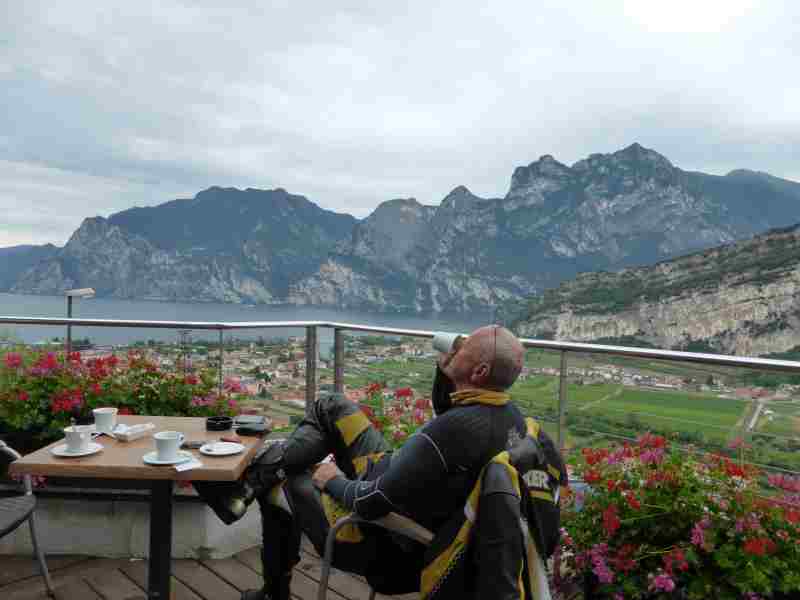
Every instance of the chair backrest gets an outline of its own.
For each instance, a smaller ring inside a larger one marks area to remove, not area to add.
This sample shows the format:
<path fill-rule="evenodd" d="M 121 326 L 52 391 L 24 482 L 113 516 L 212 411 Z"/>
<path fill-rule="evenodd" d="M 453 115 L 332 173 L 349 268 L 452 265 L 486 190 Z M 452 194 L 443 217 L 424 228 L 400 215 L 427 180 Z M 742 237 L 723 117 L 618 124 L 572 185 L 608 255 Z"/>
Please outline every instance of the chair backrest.
<path fill-rule="evenodd" d="M 7 470 L 9 465 L 20 458 L 22 456 L 2 440 L 0 440 L 0 477 L 3 477 L 7 475 Z M 29 475 L 25 475 L 23 478 L 23 485 L 26 493 L 32 493 L 32 481 Z"/>
<path fill-rule="evenodd" d="M 16 460 L 20 458 L 20 454 L 18 453 L 4 442 L 3 440 L 0 440 L 0 473 L 5 472 L 7 466 Z"/>

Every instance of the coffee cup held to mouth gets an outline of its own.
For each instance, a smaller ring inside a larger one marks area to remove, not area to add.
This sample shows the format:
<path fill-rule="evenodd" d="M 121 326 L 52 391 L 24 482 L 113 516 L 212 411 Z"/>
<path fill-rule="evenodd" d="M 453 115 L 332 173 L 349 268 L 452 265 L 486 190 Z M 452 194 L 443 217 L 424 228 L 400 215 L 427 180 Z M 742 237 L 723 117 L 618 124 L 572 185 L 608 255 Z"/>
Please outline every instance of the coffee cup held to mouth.
<path fill-rule="evenodd" d="M 77 453 L 88 451 L 92 433 L 95 429 L 92 425 L 72 425 L 64 429 L 65 438 L 68 452 Z"/>
<path fill-rule="evenodd" d="M 153 435 L 156 445 L 157 459 L 160 461 L 171 461 L 178 458 L 178 451 L 185 438 L 183 433 L 175 431 L 162 431 Z"/>
<path fill-rule="evenodd" d="M 435 332 L 433 340 L 433 348 L 441 353 L 447 354 L 454 348 L 463 336 L 461 334 L 446 332 Z"/>
<path fill-rule="evenodd" d="M 102 408 L 97 408 L 92 411 L 95 419 L 95 425 L 98 432 L 111 433 L 113 430 L 116 424 L 118 409 L 113 407 L 100 407 Z"/>

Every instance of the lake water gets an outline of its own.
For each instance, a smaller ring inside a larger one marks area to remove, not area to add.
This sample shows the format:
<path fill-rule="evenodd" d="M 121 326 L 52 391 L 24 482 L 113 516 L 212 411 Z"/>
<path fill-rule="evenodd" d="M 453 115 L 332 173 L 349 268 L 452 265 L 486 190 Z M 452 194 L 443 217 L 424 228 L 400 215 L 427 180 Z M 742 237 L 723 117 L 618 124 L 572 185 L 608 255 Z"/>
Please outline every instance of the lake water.
<path fill-rule="evenodd" d="M 219 303 L 188 303 L 93 298 L 85 300 L 77 299 L 73 300 L 73 318 L 131 319 L 142 320 L 235 322 L 240 321 L 333 321 L 399 328 L 467 332 L 490 322 L 491 314 L 484 313 L 412 315 L 375 313 L 317 307 L 259 306 Z M 66 317 L 66 299 L 62 296 L 16 295 L 0 293 L 0 317 Z M 128 328 L 73 327 L 73 339 L 88 337 L 95 343 L 100 345 L 125 344 L 140 340 L 178 341 L 179 334 L 177 330 Z M 27 344 L 59 337 L 64 339 L 66 332 L 63 326 L 8 325 L 0 323 L 0 334 L 10 334 Z M 305 336 L 305 328 L 272 328 L 260 330 L 230 332 L 237 338 L 243 338 Z M 321 352 L 326 354 L 333 342 L 333 329 L 321 328 L 318 333 Z M 196 330 L 192 332 L 192 340 L 207 339 L 217 341 L 217 332 Z"/>

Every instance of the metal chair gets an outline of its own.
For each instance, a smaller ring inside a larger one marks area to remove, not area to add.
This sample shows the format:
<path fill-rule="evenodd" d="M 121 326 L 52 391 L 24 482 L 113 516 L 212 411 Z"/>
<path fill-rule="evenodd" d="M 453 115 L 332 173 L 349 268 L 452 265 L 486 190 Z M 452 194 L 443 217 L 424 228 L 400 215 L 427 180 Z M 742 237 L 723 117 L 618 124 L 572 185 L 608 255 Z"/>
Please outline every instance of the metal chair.
<path fill-rule="evenodd" d="M 371 525 L 376 525 L 388 530 L 401 534 L 423 544 L 428 546 L 434 538 L 434 534 L 409 518 L 395 513 L 389 513 L 388 515 L 376 520 L 366 520 L 352 514 L 342 518 L 332 526 L 326 539 L 318 596 L 318 600 L 326 600 L 328 587 L 328 583 L 333 555 L 334 545 L 338 531 L 346 525 L 351 524 L 367 523 Z M 369 600 L 374 600 L 377 591 L 372 588 Z"/>
<path fill-rule="evenodd" d="M 38 540 L 36 532 L 35 515 L 36 500 L 32 490 L 32 483 L 30 475 L 24 475 L 24 494 L 0 499 L 0 538 L 14 531 L 27 520 L 29 524 L 31 538 L 37 560 L 49 595 L 54 597 L 53 585 L 46 565 L 45 558 Z M 7 445 L 4 441 L 0 440 L 0 466 L 5 466 L 21 458 L 20 454 Z"/>

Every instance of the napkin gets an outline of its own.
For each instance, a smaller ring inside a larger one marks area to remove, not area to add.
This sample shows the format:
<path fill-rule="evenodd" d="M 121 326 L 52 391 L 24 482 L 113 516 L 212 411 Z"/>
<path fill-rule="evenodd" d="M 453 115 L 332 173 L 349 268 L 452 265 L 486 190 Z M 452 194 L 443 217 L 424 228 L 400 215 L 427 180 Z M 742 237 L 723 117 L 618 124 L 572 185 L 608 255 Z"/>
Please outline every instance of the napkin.
<path fill-rule="evenodd" d="M 203 463 L 197 458 L 194 458 L 191 460 L 183 463 L 177 464 L 174 467 L 177 472 L 181 472 L 193 469 L 202 467 Z"/>

